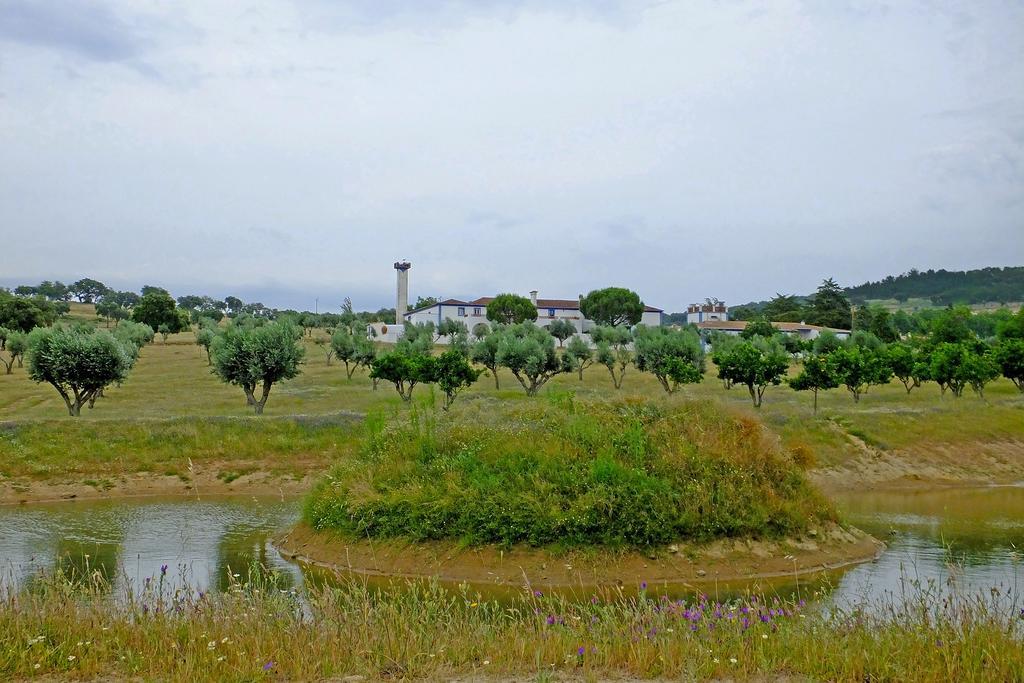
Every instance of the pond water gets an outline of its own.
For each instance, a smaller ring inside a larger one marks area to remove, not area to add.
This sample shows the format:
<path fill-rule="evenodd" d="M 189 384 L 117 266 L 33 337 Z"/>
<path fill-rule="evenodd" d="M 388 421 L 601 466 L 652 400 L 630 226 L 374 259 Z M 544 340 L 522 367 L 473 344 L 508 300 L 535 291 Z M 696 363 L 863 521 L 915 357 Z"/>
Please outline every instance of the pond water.
<path fill-rule="evenodd" d="M 306 581 L 323 578 L 323 572 L 299 566 L 282 558 L 269 542 L 274 533 L 292 526 L 299 517 L 299 501 L 248 497 L 219 497 L 199 499 L 129 499 L 0 507 L 0 585 L 22 586 L 41 570 L 59 570 L 72 575 L 98 571 L 118 581 L 138 585 L 167 567 L 167 580 L 205 590 L 224 590 L 235 573 L 238 581 L 246 582 L 248 569 L 255 561 L 272 571 L 279 588 L 299 587 Z M 929 492 L 848 493 L 837 500 L 848 521 L 887 542 L 888 548 L 877 561 L 859 565 L 811 585 L 829 584 L 835 600 L 860 603 L 888 596 L 900 597 L 913 580 L 948 588 L 951 583 L 970 590 L 1002 589 L 1001 601 L 1021 602 L 1024 591 L 1024 487 L 996 487 L 977 489 L 953 489 Z M 772 590 L 789 591 L 787 585 L 775 585 Z"/>

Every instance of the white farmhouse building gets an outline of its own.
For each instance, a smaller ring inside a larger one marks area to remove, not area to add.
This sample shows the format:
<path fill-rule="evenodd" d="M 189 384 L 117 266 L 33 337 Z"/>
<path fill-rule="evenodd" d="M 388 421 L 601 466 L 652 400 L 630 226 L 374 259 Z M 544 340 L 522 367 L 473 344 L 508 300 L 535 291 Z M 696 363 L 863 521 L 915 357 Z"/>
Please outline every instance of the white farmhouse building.
<path fill-rule="evenodd" d="M 430 322 L 438 325 L 446 319 L 459 320 L 465 323 L 470 332 L 477 323 L 487 322 L 486 311 L 487 304 L 495 297 L 481 297 L 470 301 L 451 299 L 406 313 L 405 320 L 414 324 Z M 567 320 L 574 325 L 578 333 L 587 332 L 594 326 L 593 322 L 583 317 L 580 307 L 580 300 L 538 298 L 538 291 L 530 291 L 530 298 L 537 310 L 537 326 L 545 327 L 555 320 Z M 645 305 L 640 323 L 649 326 L 658 326 L 662 324 L 663 310 Z"/>
<path fill-rule="evenodd" d="M 771 322 L 772 326 L 781 332 L 794 335 L 803 340 L 814 340 L 825 330 L 830 330 L 840 339 L 846 339 L 851 334 L 849 330 L 830 328 L 803 323 L 785 322 Z M 705 320 L 694 324 L 700 331 L 717 331 L 733 335 L 739 335 L 747 327 L 748 321 Z"/>

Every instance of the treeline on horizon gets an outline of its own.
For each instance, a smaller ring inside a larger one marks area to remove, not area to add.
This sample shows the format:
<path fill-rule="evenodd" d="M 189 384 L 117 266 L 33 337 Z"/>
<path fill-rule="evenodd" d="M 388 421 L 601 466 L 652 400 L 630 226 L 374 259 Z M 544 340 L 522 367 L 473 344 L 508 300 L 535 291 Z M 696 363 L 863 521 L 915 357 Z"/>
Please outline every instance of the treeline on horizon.
<path fill-rule="evenodd" d="M 1016 267 L 993 267 L 964 271 L 950 271 L 943 269 L 922 271 L 915 268 L 896 276 L 890 275 L 880 280 L 842 289 L 852 304 L 861 305 L 874 301 L 891 300 L 903 304 L 912 299 L 928 300 L 933 306 L 970 305 L 992 303 L 1006 304 L 1024 301 L 1024 266 Z M 740 320 L 750 320 L 764 315 L 764 309 L 781 298 L 787 300 L 792 309 L 792 305 L 805 306 L 812 296 L 778 295 L 774 299 L 747 303 L 729 308 L 730 318 Z M 800 321 L 786 318 L 772 318 L 778 321 Z"/>

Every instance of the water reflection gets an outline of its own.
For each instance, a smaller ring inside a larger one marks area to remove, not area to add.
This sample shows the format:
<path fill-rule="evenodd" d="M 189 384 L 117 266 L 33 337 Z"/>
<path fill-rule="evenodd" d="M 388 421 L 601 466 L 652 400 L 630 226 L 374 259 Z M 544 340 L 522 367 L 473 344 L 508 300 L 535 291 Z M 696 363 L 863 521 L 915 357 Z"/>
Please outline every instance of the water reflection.
<path fill-rule="evenodd" d="M 0 583 L 26 586 L 39 571 L 57 571 L 76 582 L 96 571 L 105 577 L 137 586 L 167 565 L 166 583 L 223 591 L 235 580 L 243 584 L 255 577 L 248 572 L 256 565 L 260 580 L 283 590 L 335 580 L 331 573 L 290 563 L 281 557 L 268 541 L 275 532 L 293 525 L 299 516 L 299 502 L 247 497 L 235 498 L 84 502 L 0 508 Z M 841 604 L 903 595 L 914 581 L 975 591 L 1003 590 L 1002 601 L 1018 601 L 1024 586 L 1024 488 L 988 488 L 917 493 L 860 493 L 839 498 L 838 503 L 849 521 L 889 543 L 887 551 L 875 562 L 794 583 L 792 579 L 763 580 L 753 585 L 651 587 L 683 598 L 697 590 L 722 598 L 750 591 L 807 597 L 831 593 Z M 486 596 L 505 599 L 521 593 L 519 588 L 479 587 Z M 393 581 L 366 579 L 368 583 L 394 591 Z M 588 600 L 593 591 L 579 588 L 573 591 Z"/>
<path fill-rule="evenodd" d="M 0 583 L 23 585 L 41 571 L 58 571 L 71 580 L 79 581 L 97 571 L 106 578 L 139 586 L 148 577 L 158 576 L 165 565 L 169 585 L 188 585 L 203 590 L 227 588 L 233 573 L 242 584 L 250 579 L 249 568 L 257 562 L 265 579 L 271 576 L 282 590 L 301 585 L 303 577 L 299 568 L 283 559 L 268 542 L 271 534 L 294 523 L 299 515 L 297 502 L 251 498 L 78 502 L 0 508 Z"/>

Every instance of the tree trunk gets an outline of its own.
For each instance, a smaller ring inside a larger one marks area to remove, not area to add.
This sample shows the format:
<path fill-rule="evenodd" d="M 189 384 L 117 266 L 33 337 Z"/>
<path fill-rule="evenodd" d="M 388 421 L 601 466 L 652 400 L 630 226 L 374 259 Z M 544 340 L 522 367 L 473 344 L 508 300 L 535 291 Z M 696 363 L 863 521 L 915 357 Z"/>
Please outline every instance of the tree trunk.
<path fill-rule="evenodd" d="M 253 403 L 254 410 L 256 415 L 262 415 L 263 411 L 271 390 L 272 383 L 264 381 L 262 385 L 261 399 Z"/>
<path fill-rule="evenodd" d="M 496 390 L 500 390 L 499 375 L 498 377 L 497 366 L 493 366 L 495 367 L 490 368 L 495 381 L 495 386 Z"/>
<path fill-rule="evenodd" d="M 753 384 L 752 383 L 747 385 L 749 394 L 752 400 L 754 407 L 760 407 L 760 402 L 758 399 L 758 394 Z"/>
<path fill-rule="evenodd" d="M 813 412 L 816 416 L 818 405 L 818 391 L 816 387 L 813 391 Z"/>

